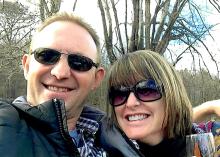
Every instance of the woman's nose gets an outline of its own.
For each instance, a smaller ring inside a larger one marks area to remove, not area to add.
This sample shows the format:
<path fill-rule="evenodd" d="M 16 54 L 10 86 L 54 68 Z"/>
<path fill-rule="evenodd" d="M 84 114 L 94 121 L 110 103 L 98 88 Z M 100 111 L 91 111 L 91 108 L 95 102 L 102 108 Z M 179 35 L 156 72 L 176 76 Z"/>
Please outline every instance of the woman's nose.
<path fill-rule="evenodd" d="M 128 107 L 136 106 L 140 104 L 140 101 L 138 100 L 133 92 L 131 92 L 128 97 L 126 104 L 127 108 Z"/>

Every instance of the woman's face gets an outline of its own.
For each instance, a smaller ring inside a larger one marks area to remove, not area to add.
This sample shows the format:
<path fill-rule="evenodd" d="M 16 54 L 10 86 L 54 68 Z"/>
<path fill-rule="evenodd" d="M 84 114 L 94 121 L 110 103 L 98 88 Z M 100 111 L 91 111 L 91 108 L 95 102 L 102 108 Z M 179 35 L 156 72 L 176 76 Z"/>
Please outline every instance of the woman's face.
<path fill-rule="evenodd" d="M 165 102 L 163 97 L 158 99 L 158 100 L 148 102 L 144 102 L 140 100 L 135 96 L 134 92 L 130 92 L 126 102 L 125 101 L 122 105 L 114 107 L 115 112 L 118 123 L 121 128 L 130 139 L 132 139 L 137 140 L 150 145 L 155 145 L 159 143 L 163 140 L 165 130 L 163 125 L 165 114 Z M 155 98 L 158 96 L 153 93 Z"/>

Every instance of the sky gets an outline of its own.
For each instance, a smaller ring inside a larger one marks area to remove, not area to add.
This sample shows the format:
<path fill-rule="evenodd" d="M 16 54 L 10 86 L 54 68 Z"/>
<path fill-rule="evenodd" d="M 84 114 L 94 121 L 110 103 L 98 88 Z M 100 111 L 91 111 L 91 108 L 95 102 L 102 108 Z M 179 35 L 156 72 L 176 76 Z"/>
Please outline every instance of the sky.
<path fill-rule="evenodd" d="M 76 9 L 74 13 L 81 17 L 82 17 L 96 29 L 99 36 L 103 36 L 103 30 L 101 21 L 102 21 L 99 8 L 98 7 L 97 0 L 78 0 L 77 3 Z M 74 0 L 63 0 L 63 2 L 60 9 L 62 11 L 67 11 L 72 12 L 72 8 L 73 6 Z"/>

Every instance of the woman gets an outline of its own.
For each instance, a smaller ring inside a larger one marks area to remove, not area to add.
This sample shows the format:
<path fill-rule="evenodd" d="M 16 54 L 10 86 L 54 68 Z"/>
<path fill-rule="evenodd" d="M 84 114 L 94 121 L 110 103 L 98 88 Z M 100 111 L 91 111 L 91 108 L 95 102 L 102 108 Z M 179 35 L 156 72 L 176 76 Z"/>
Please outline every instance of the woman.
<path fill-rule="evenodd" d="M 115 62 L 110 71 L 109 75 L 108 100 L 109 104 L 113 107 L 111 116 L 114 124 L 118 126 L 122 132 L 126 134 L 125 138 L 129 145 L 135 144 L 135 147 L 132 147 L 140 156 L 153 157 L 165 156 L 170 157 L 181 157 L 185 156 L 185 136 L 192 133 L 192 107 L 182 81 L 180 77 L 173 67 L 162 57 L 157 53 L 147 50 L 143 50 L 127 54 Z M 194 129 L 193 132 L 197 132 Z"/>

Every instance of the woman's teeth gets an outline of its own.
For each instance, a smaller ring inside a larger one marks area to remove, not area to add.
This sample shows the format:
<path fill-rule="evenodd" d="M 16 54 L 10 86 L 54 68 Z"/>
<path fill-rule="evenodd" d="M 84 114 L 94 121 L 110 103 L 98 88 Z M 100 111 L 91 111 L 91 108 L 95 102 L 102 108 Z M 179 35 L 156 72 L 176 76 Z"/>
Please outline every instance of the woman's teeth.
<path fill-rule="evenodd" d="M 128 120 L 131 121 L 143 120 L 144 119 L 148 117 L 146 114 L 142 114 L 140 115 L 136 115 L 128 116 Z"/>

